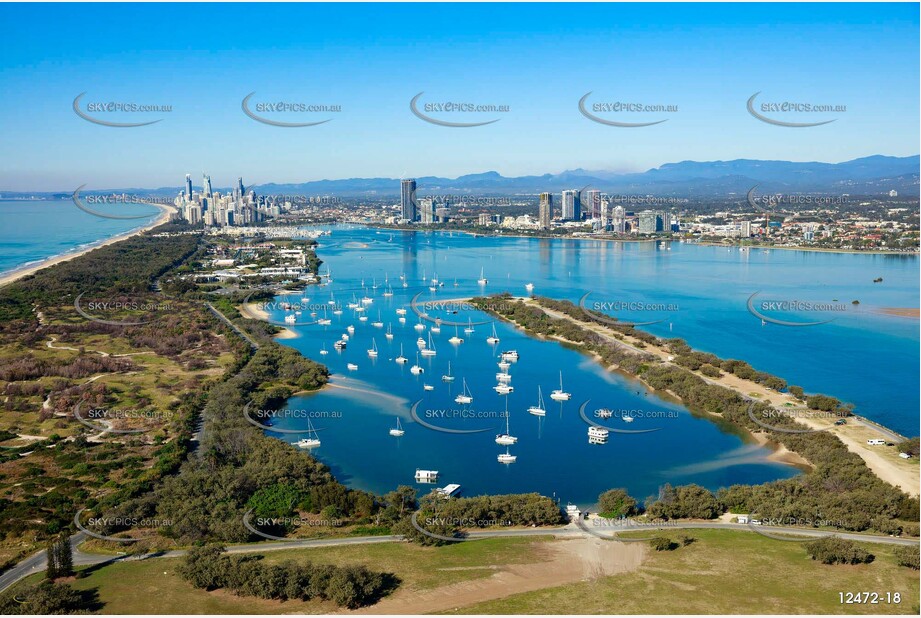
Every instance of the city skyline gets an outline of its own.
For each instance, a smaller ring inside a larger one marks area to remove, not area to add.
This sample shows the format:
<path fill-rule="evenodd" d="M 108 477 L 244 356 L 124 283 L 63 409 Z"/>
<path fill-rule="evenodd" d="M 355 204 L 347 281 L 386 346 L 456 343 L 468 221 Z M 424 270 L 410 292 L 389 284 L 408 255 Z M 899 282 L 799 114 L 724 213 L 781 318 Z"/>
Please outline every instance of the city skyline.
<path fill-rule="evenodd" d="M 211 28 L 192 28 L 208 14 L 205 7 L 186 5 L 178 22 L 173 7 L 62 6 L 50 16 L 37 7 L 7 5 L 0 13 L 19 25 L 0 42 L 2 83 L 8 106 L 0 125 L 5 146 L 0 182 L 2 190 L 57 190 L 93 179 L 97 186 L 164 186 L 203 160 L 210 169 L 227 169 L 232 179 L 244 172 L 257 181 L 293 182 L 307 178 L 404 177 L 414 170 L 456 176 L 495 168 L 516 176 L 576 168 L 639 172 L 672 160 L 764 159 L 842 161 L 880 152 L 897 156 L 916 154 L 918 121 L 918 17 L 912 6 L 735 5 L 674 7 L 663 13 L 656 6 L 547 5 L 521 13 L 504 6 L 472 6 L 449 20 L 436 6 L 371 7 L 349 20 L 347 32 L 336 24 L 347 7 L 286 5 L 261 8 L 269 17 L 231 47 L 223 34 L 246 18 L 237 6 L 209 16 Z M 821 114 L 826 125 L 794 130 L 759 121 L 746 110 L 746 101 L 758 92 L 762 102 L 803 101 L 847 107 L 844 113 Z M 108 101 L 169 106 L 168 113 L 119 114 L 118 120 L 160 121 L 147 127 L 117 128 L 87 122 L 72 109 L 83 92 L 82 111 Z M 441 101 L 507 106 L 508 112 L 440 115 L 424 106 Z M 674 113 L 603 114 L 591 108 L 614 100 L 677 108 Z M 272 101 L 323 104 L 339 112 L 272 115 L 258 107 Z M 609 118 L 667 122 L 643 128 L 616 128 L 594 122 L 580 113 L 579 101 L 592 92 L 587 111 Z M 247 118 L 240 103 L 253 92 L 250 110 L 270 119 L 325 122 L 319 126 L 280 128 Z M 444 120 L 499 121 L 470 128 L 436 126 L 413 115 L 409 102 L 423 92 L 419 113 Z M 144 22 L 132 43 L 135 51 L 124 55 L 117 24 Z M 305 33 L 295 41 L 278 30 L 295 21 Z M 706 42 L 717 39 L 735 51 L 729 60 Z M 546 97 L 535 100 L 533 91 L 545 87 L 548 73 L 557 76 Z M 386 33 L 394 23 L 412 23 L 398 38 Z M 392 69 L 407 66 L 411 75 L 394 82 Z M 450 28 L 453 45 L 436 35 Z M 578 35 L 578 47 L 563 44 Z M 693 71 L 682 61 L 694 57 Z"/>

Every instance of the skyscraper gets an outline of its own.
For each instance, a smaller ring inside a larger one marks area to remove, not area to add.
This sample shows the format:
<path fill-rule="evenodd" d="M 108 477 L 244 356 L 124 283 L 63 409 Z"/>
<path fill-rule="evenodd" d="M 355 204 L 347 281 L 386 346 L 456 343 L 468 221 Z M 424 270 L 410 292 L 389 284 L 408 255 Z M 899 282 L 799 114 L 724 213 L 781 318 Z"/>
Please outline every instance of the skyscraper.
<path fill-rule="evenodd" d="M 211 181 L 210 176 L 203 174 L 203 196 L 208 198 L 212 197 L 213 192 L 212 191 Z"/>
<path fill-rule="evenodd" d="M 580 220 L 581 216 L 581 205 L 580 192 L 575 190 L 564 190 L 562 193 L 562 219 L 570 221 Z"/>
<path fill-rule="evenodd" d="M 416 199 L 416 181 L 413 179 L 405 179 L 401 181 L 401 218 L 410 221 L 415 221 L 417 216 L 418 209 Z"/>
<path fill-rule="evenodd" d="M 421 198 L 418 202 L 421 223 L 426 224 L 432 224 L 435 220 L 435 213 L 434 200 L 431 198 Z"/>
<path fill-rule="evenodd" d="M 625 231 L 626 213 L 624 207 L 620 205 L 616 205 L 613 210 L 613 230 L 618 233 L 624 233 Z"/>
<path fill-rule="evenodd" d="M 549 229 L 552 216 L 553 204 L 552 194 L 548 192 L 540 193 L 539 204 L 539 227 L 542 229 Z"/>
<path fill-rule="evenodd" d="M 601 194 L 599 190 L 594 189 L 590 189 L 585 191 L 583 195 L 582 204 L 588 214 L 588 218 L 596 218 L 600 217 L 601 205 Z"/>
<path fill-rule="evenodd" d="M 245 186 L 244 188 L 242 177 L 238 177 L 238 189 L 240 197 L 244 196 L 245 192 Z"/>
<path fill-rule="evenodd" d="M 190 174 L 186 174 L 186 199 L 191 201 L 192 197 L 192 182 Z"/>
<path fill-rule="evenodd" d="M 610 223 L 610 201 L 606 198 L 602 198 L 600 204 L 600 230 L 607 230 Z"/>

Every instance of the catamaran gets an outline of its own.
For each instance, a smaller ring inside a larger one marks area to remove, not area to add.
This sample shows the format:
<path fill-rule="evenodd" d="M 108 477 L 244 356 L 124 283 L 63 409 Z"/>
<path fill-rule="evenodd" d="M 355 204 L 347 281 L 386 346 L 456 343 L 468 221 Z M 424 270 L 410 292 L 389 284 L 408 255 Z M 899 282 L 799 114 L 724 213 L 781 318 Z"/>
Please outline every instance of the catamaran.
<path fill-rule="evenodd" d="M 403 436 L 405 432 L 402 428 L 399 417 L 397 417 L 397 421 L 396 428 L 391 428 L 389 431 L 389 435 L 397 437 Z"/>
<path fill-rule="evenodd" d="M 562 372 L 560 370 L 560 388 L 552 391 L 551 395 L 551 399 L 558 401 L 567 401 L 571 399 L 571 394 L 563 390 L 562 376 Z"/>
<path fill-rule="evenodd" d="M 463 386 L 462 393 L 455 397 L 455 403 L 466 404 L 472 403 L 473 399 L 472 394 L 467 386 L 465 378 L 463 380 Z"/>
<path fill-rule="evenodd" d="M 538 386 L 538 403 L 529 407 L 528 410 L 529 413 L 536 416 L 545 416 L 546 412 L 542 391 L 540 386 Z"/>
<path fill-rule="evenodd" d="M 506 400 L 506 432 L 498 434 L 495 439 L 495 443 L 502 445 L 509 445 L 517 443 L 517 437 L 511 435 L 509 427 L 508 398 Z"/>
<path fill-rule="evenodd" d="M 397 358 L 396 356 L 395 362 L 399 364 L 404 364 L 409 361 L 408 360 L 404 355 L 403 357 L 403 347 L 401 342 L 400 349 L 400 354 Z"/>
<path fill-rule="evenodd" d="M 518 457 L 509 453 L 507 448 L 506 453 L 502 453 L 497 456 L 498 463 L 507 464 L 515 463 Z"/>
<path fill-rule="evenodd" d="M 419 354 L 417 351 L 417 356 L 416 363 L 412 366 L 410 370 L 412 374 L 416 375 L 424 373 L 424 369 L 419 365 Z"/>
<path fill-rule="evenodd" d="M 464 342 L 464 340 L 458 336 L 458 330 L 456 325 L 455 330 L 455 335 L 449 339 L 449 342 L 453 344 L 459 344 Z"/>
<path fill-rule="evenodd" d="M 437 352 L 436 351 L 432 340 L 431 333 L 429 333 L 427 347 L 423 344 L 421 352 L 422 356 L 435 356 Z"/>
<path fill-rule="evenodd" d="M 308 449 L 318 447 L 322 444 L 317 436 L 309 418 L 307 419 L 308 427 L 308 438 L 301 439 L 296 443 L 298 447 Z"/>
<path fill-rule="evenodd" d="M 501 383 L 493 387 L 493 388 L 498 394 L 503 395 L 507 395 L 514 391 L 514 387 L 505 383 Z"/>
<path fill-rule="evenodd" d="M 484 268 L 481 267 L 481 273 L 480 277 L 477 281 L 478 285 L 485 286 L 488 282 L 488 281 L 485 277 L 484 272 Z"/>
<path fill-rule="evenodd" d="M 486 343 L 493 345 L 497 344 L 501 341 L 498 337 L 496 332 L 495 323 L 492 323 L 492 332 L 491 336 L 486 339 Z"/>
<path fill-rule="evenodd" d="M 378 349 L 376 344 L 376 340 L 372 337 L 372 348 L 367 350 L 367 353 L 369 357 L 376 358 L 378 355 Z"/>

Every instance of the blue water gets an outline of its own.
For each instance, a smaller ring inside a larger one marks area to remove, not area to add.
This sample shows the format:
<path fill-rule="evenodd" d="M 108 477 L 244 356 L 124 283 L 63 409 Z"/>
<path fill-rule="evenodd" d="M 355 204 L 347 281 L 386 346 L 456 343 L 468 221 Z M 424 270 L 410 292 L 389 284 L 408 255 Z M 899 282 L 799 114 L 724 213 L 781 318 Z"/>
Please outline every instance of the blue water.
<path fill-rule="evenodd" d="M 94 216 L 79 209 L 69 200 L 28 201 L 24 200 L 0 200 L 0 274 L 52 257 L 75 251 L 128 231 L 145 226 L 155 220 L 159 213 L 156 207 L 145 205 L 120 205 L 119 214 L 144 214 L 150 210 L 152 216 L 142 219 L 124 220 L 108 219 Z M 106 213 L 111 207 L 94 204 L 92 209 Z"/>
<path fill-rule="evenodd" d="M 354 295 L 375 297 L 364 323 L 348 308 L 328 326 L 295 326 L 301 337 L 283 342 L 329 366 L 339 387 L 289 401 L 289 409 L 312 413 L 323 445 L 314 451 L 345 483 L 378 492 L 412 482 L 415 468 L 439 469 L 441 483 L 460 482 L 467 494 L 530 491 L 591 503 L 607 487 L 626 487 L 638 498 L 653 494 L 662 483 L 698 483 L 714 489 L 733 483 L 757 483 L 797 473 L 790 467 L 766 461 L 767 452 L 647 391 L 633 380 L 603 371 L 585 356 L 553 342 L 532 339 L 504 324 L 496 324 L 501 343 L 496 348 L 484 342 L 492 327 L 483 324 L 459 346 L 449 345 L 450 326 L 434 337 L 437 357 L 420 357 L 425 375 L 410 375 L 418 336 L 412 311 L 401 326 L 394 311 L 422 291 L 419 302 L 467 297 L 481 292 L 476 282 L 482 267 L 489 281 L 484 291 L 525 294 L 524 284 L 533 282 L 537 294 L 577 301 L 588 291 L 592 302 L 630 301 L 656 305 L 636 311 L 611 311 L 622 318 L 656 323 L 643 327 L 660 336 L 684 338 L 695 348 L 749 361 L 755 368 L 779 375 L 811 392 L 824 392 L 854 404 L 857 412 L 909 435 L 918 435 L 918 320 L 878 314 L 882 307 L 918 307 L 918 263 L 916 258 L 714 248 L 679 244 L 628 243 L 471 237 L 459 234 L 392 232 L 338 227 L 320 242 L 319 254 L 332 271 L 333 285 L 308 288 L 311 304 L 328 302 L 331 292 L 343 306 Z M 617 419 L 603 422 L 612 428 L 659 430 L 640 435 L 612 434 L 607 445 L 589 445 L 579 406 L 587 399 L 586 414 L 603 407 L 673 414 L 662 419 L 640 418 L 629 424 Z M 511 430 L 520 440 L 509 451 L 519 457 L 513 465 L 498 464 L 494 435 L 504 427 L 505 398 L 494 392 L 497 351 L 515 348 L 522 359 L 511 367 L 513 393 L 508 396 Z M 796 321 L 834 320 L 817 326 L 789 327 L 762 322 L 745 308 L 749 295 L 761 291 L 760 298 L 846 304 L 846 312 L 774 311 L 770 315 Z M 465 376 L 475 398 L 469 407 L 486 418 L 440 418 L 435 413 L 464 408 L 453 401 Z M 410 409 L 414 402 L 422 419 L 451 429 L 490 429 L 480 434 L 457 435 L 433 431 L 411 420 Z M 561 372 L 573 400 L 560 404 L 549 399 Z M 537 385 L 542 387 L 548 412 L 542 420 L 525 412 L 537 400 Z M 345 351 L 338 353 L 331 347 L 350 323 L 357 328 Z M 372 324 L 378 313 L 396 334 L 391 343 Z M 488 316 L 464 310 L 448 319 L 480 321 Z M 423 273 L 446 283 L 433 294 L 422 280 Z M 440 381 L 449 360 L 458 382 L 451 386 Z M 406 433 L 401 439 L 387 435 L 399 415 Z M 282 418 L 279 428 L 305 428 L 303 419 Z M 394 286 L 394 298 L 381 297 L 385 274 Z M 366 356 L 373 336 L 381 353 L 375 361 Z M 410 364 L 394 364 L 401 342 Z M 293 442 L 299 435 L 272 433 Z M 409 288 L 400 287 L 399 276 L 405 273 Z M 358 371 L 348 371 L 345 363 L 357 363 Z"/>

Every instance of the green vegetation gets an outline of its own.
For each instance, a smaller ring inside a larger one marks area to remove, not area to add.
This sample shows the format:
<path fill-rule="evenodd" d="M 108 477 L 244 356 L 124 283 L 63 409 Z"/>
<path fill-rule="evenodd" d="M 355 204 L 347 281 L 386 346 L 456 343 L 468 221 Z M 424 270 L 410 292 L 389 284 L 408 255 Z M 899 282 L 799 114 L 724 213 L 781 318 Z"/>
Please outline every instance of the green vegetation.
<path fill-rule="evenodd" d="M 352 609 L 373 603 L 394 589 L 398 583 L 392 574 L 373 572 L 361 566 L 350 566 L 318 565 L 288 561 L 277 564 L 264 564 L 258 556 L 225 556 L 223 546 L 194 547 L 187 555 L 178 570 L 179 575 L 195 587 L 207 590 L 227 588 L 239 595 L 284 601 L 291 600 L 308 601 L 312 599 L 331 600 L 338 606 Z"/>
<path fill-rule="evenodd" d="M 35 585 L 17 587 L 15 592 L 6 591 L 0 598 L 0 614 L 7 615 L 47 615 L 89 613 L 99 608 L 95 590 L 76 591 L 67 584 L 45 581 Z"/>
<path fill-rule="evenodd" d="M 637 514 L 637 501 L 630 496 L 624 489 L 612 489 L 602 493 L 599 497 L 598 501 L 600 516 L 608 518 L 615 518 L 628 517 Z"/>
<path fill-rule="evenodd" d="M 862 564 L 871 562 L 875 559 L 872 554 L 852 541 L 832 536 L 819 539 L 805 544 L 805 549 L 812 559 L 828 565 L 835 564 Z"/>

